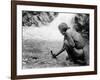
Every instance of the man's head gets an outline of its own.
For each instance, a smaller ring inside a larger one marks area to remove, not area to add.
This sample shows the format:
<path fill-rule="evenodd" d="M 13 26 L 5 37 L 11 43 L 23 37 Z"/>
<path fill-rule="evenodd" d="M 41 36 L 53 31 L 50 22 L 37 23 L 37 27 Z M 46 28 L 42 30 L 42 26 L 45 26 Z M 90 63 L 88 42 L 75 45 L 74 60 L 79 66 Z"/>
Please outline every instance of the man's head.
<path fill-rule="evenodd" d="M 64 35 L 67 29 L 69 29 L 68 25 L 65 23 L 61 23 L 58 27 L 62 35 Z"/>

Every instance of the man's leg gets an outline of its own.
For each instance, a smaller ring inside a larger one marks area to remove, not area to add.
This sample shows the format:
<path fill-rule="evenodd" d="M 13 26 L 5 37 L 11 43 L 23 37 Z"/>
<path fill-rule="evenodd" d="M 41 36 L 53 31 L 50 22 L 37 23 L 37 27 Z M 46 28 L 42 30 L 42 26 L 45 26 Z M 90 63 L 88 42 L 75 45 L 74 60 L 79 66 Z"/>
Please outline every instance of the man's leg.
<path fill-rule="evenodd" d="M 74 61 L 75 60 L 73 50 L 74 49 L 70 46 L 66 45 L 66 51 L 68 55 L 66 58 L 66 60 Z"/>

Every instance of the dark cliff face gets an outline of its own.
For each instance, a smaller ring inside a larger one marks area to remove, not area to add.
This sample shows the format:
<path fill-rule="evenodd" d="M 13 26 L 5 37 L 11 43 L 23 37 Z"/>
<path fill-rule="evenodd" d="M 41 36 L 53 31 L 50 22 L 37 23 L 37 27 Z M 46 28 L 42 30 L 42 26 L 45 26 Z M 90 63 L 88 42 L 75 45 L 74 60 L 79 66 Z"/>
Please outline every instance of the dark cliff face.
<path fill-rule="evenodd" d="M 77 25 L 77 31 L 81 33 L 83 37 L 88 39 L 89 41 L 89 14 L 81 14 L 80 13 L 76 14 L 76 15 L 73 19 L 73 23 L 76 27 Z M 74 27 L 74 26 L 73 25 L 73 27 Z"/>
<path fill-rule="evenodd" d="M 40 11 L 42 12 L 38 11 L 22 11 L 22 26 L 28 26 L 29 27 L 33 25 L 37 27 L 40 27 L 42 25 L 46 25 L 53 21 L 56 17 L 58 14 L 57 12 L 44 12 Z"/>

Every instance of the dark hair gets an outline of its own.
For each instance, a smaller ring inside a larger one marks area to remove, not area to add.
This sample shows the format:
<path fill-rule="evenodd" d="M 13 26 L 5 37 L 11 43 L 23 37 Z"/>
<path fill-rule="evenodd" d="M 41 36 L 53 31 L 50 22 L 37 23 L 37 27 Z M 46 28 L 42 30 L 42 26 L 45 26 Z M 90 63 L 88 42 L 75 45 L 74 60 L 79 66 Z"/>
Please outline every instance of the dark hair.
<path fill-rule="evenodd" d="M 58 26 L 59 30 L 65 31 L 70 28 L 68 26 L 66 23 L 62 23 Z"/>

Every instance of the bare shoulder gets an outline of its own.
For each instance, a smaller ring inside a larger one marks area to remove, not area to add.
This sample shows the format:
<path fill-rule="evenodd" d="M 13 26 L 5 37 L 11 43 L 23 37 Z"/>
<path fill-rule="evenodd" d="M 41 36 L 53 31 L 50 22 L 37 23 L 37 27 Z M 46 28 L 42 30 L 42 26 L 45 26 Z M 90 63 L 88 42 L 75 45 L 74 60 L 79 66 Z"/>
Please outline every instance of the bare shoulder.
<path fill-rule="evenodd" d="M 76 32 L 72 29 L 68 29 L 66 32 L 66 34 L 72 35 L 72 34 Z"/>

